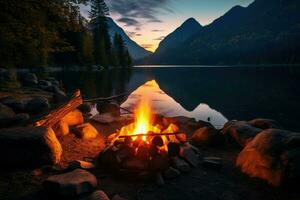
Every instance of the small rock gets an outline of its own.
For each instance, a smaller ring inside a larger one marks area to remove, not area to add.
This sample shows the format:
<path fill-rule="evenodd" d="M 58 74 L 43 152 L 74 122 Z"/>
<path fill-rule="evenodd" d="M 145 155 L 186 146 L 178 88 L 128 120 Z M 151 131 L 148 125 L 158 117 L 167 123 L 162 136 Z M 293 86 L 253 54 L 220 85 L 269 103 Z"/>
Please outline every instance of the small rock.
<path fill-rule="evenodd" d="M 68 197 L 72 197 L 77 196 L 81 194 L 91 192 L 96 188 L 97 184 L 97 180 L 95 176 L 89 172 L 86 171 L 81 169 L 77 169 L 75 170 L 67 173 L 56 175 L 48 177 L 43 184 L 46 191 L 51 195 Z"/>
<path fill-rule="evenodd" d="M 9 97 L 5 97 L 0 100 L 1 103 L 11 108 L 16 113 L 20 113 L 25 111 L 25 103 L 22 101 L 13 97 L 7 96 Z"/>
<path fill-rule="evenodd" d="M 12 121 L 15 116 L 15 114 L 13 110 L 7 106 L 0 103 L 0 125 L 5 125 L 7 123 Z"/>
<path fill-rule="evenodd" d="M 77 160 L 70 162 L 69 167 L 71 169 L 86 169 L 86 170 L 95 168 L 95 165 L 93 163 L 85 161 Z"/>
<path fill-rule="evenodd" d="M 180 152 L 180 145 L 177 143 L 173 142 L 169 142 L 168 145 L 168 152 L 169 156 L 179 156 Z"/>
<path fill-rule="evenodd" d="M 205 145 L 212 146 L 216 147 L 221 146 L 224 144 L 225 140 L 224 136 L 217 130 L 215 128 L 211 127 L 203 127 L 201 128 L 196 130 L 194 134 L 192 135 L 191 140 L 192 141 L 199 145 Z"/>
<path fill-rule="evenodd" d="M 32 176 L 41 176 L 43 173 L 41 169 L 35 169 L 31 172 Z"/>
<path fill-rule="evenodd" d="M 203 160 L 202 166 L 203 165 L 205 167 L 213 169 L 219 170 L 222 166 L 221 162 L 214 160 Z"/>
<path fill-rule="evenodd" d="M 181 149 L 180 153 L 181 157 L 182 157 L 190 164 L 194 167 L 197 167 L 199 164 L 199 158 L 197 154 L 196 154 L 192 148 L 186 146 L 182 148 Z"/>
<path fill-rule="evenodd" d="M 14 118 L 14 121 L 15 125 L 25 125 L 28 121 L 30 118 L 29 114 L 25 113 L 18 113 L 20 114 L 16 114 Z"/>
<path fill-rule="evenodd" d="M 280 124 L 276 121 L 271 119 L 267 119 L 257 118 L 259 119 L 255 119 L 248 122 L 251 125 L 257 128 L 265 130 L 266 129 L 272 128 L 276 129 L 280 129 L 282 128 Z"/>
<path fill-rule="evenodd" d="M 173 157 L 169 160 L 171 160 L 171 163 L 173 167 L 183 172 L 187 172 L 190 171 L 190 167 L 188 163 L 178 157 Z"/>
<path fill-rule="evenodd" d="M 156 155 L 158 156 L 154 156 L 150 161 L 149 164 L 149 168 L 154 171 L 162 171 L 166 170 L 169 166 L 169 161 L 168 157 L 160 155 Z"/>
<path fill-rule="evenodd" d="M 49 81 L 44 80 L 40 80 L 38 83 L 38 87 L 42 89 L 43 90 L 47 89 L 48 87 L 52 86 L 51 82 Z"/>
<path fill-rule="evenodd" d="M 91 193 L 84 196 L 78 199 L 81 200 L 109 200 L 109 198 L 104 191 L 98 190 L 96 191 Z"/>
<path fill-rule="evenodd" d="M 155 175 L 155 179 L 156 183 L 158 186 L 162 186 L 165 185 L 164 179 L 163 178 L 161 174 L 162 173 L 156 173 Z"/>
<path fill-rule="evenodd" d="M 113 200 L 128 200 L 124 198 L 117 194 L 115 195 L 110 199 Z"/>
<path fill-rule="evenodd" d="M 60 120 L 58 124 L 55 128 L 55 132 L 57 135 L 61 135 L 64 136 L 69 134 L 69 127 L 68 122 L 67 124 L 64 120 Z"/>
<path fill-rule="evenodd" d="M 78 110 L 75 110 L 69 113 L 64 117 L 61 119 L 70 126 L 74 126 L 78 125 L 83 124 L 84 120 L 82 113 Z"/>
<path fill-rule="evenodd" d="M 66 102 L 69 98 L 68 97 L 65 93 L 66 92 L 64 92 L 57 87 L 55 86 L 52 88 L 54 88 L 53 91 L 53 98 L 55 103 L 62 103 Z"/>
<path fill-rule="evenodd" d="M 129 159 L 125 161 L 124 162 L 122 166 L 127 169 L 136 170 L 141 170 L 141 171 L 145 169 L 146 167 L 143 161 L 142 161 L 138 159 L 132 158 L 133 159 Z"/>
<path fill-rule="evenodd" d="M 175 178 L 180 175 L 180 171 L 172 167 L 169 167 L 168 169 L 164 171 L 164 174 L 163 174 L 166 179 L 171 179 Z"/>
<path fill-rule="evenodd" d="M 33 73 L 26 73 L 24 74 L 23 74 L 21 78 L 22 80 L 23 85 L 26 86 L 36 86 L 38 84 L 38 80 L 37 76 Z"/>
<path fill-rule="evenodd" d="M 231 138 L 242 147 L 246 147 L 244 146 L 251 141 L 256 135 L 262 131 L 262 129 L 257 128 L 244 121 L 229 121 L 224 125 L 223 130 L 224 135 L 229 136 L 229 138 Z"/>
<path fill-rule="evenodd" d="M 43 97 L 36 97 L 32 99 L 27 103 L 26 108 L 26 110 L 30 113 L 35 114 L 39 114 L 49 110 L 50 109 L 50 105 L 47 99 Z"/>
<path fill-rule="evenodd" d="M 93 139 L 97 137 L 98 136 L 98 132 L 97 129 L 95 129 L 90 123 L 86 123 L 81 125 L 76 126 L 76 131 L 75 131 L 77 136 L 82 139 Z"/>
<path fill-rule="evenodd" d="M 204 157 L 203 160 L 211 160 L 220 162 L 223 160 L 219 157 L 215 157 L 212 156 L 208 157 Z"/>

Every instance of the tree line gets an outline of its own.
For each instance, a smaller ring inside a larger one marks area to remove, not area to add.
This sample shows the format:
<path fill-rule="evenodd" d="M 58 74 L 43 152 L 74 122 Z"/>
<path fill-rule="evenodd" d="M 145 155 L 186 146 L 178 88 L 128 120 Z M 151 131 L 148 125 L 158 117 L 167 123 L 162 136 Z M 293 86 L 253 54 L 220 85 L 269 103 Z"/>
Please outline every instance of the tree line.
<path fill-rule="evenodd" d="M 116 33 L 113 38 L 109 34 L 109 28 L 107 22 L 107 16 L 109 16 L 109 10 L 104 0 L 26 0 L 20 1 L 18 0 L 0 1 L 0 6 L 2 10 L 0 13 L 0 67 L 34 67 L 54 65 L 72 65 L 76 64 L 83 65 L 100 65 L 105 67 L 112 66 L 131 66 L 132 60 L 125 43 L 120 35 Z M 89 3 L 91 7 L 88 21 L 83 17 L 80 12 L 79 4 L 85 4 Z"/>

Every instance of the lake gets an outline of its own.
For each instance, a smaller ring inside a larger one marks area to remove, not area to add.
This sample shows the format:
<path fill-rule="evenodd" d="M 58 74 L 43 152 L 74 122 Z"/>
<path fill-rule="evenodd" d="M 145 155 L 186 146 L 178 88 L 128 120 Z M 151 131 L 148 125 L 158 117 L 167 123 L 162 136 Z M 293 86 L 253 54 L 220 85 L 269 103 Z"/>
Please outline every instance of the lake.
<path fill-rule="evenodd" d="M 204 120 L 208 119 L 214 122 L 216 126 L 222 125 L 227 119 L 248 120 L 259 117 L 266 118 L 271 118 L 278 121 L 287 129 L 300 131 L 300 118 L 299 114 L 300 110 L 300 67 L 294 66 L 275 66 L 269 67 L 265 66 L 255 67 L 251 66 L 245 67 L 193 66 L 137 66 L 130 69 L 114 69 L 98 71 L 78 70 L 68 70 L 49 72 L 47 74 L 55 77 L 63 82 L 65 88 L 69 93 L 78 88 L 81 90 L 85 98 L 105 97 L 126 92 L 131 93 L 137 89 L 148 81 L 155 80 L 160 90 L 165 94 L 163 98 L 169 100 L 161 104 L 161 107 L 167 108 L 169 114 L 174 115 L 180 113 L 200 119 Z M 168 102 L 173 102 L 169 104 L 176 105 L 176 109 L 172 106 L 168 106 Z M 173 107 L 177 111 L 172 113 Z"/>

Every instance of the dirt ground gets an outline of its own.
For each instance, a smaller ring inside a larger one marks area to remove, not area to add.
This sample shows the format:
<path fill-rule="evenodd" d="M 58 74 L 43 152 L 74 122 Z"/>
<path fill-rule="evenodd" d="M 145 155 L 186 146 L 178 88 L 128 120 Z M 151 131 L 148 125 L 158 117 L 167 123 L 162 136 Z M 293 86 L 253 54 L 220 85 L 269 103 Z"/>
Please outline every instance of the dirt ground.
<path fill-rule="evenodd" d="M 129 200 L 175 200 L 179 199 L 190 200 L 258 200 L 300 200 L 300 195 L 294 188 L 286 187 L 274 188 L 259 180 L 251 178 L 241 173 L 234 165 L 237 154 L 241 150 L 228 146 L 221 148 L 200 148 L 201 152 L 203 156 L 217 156 L 223 158 L 223 166 L 220 170 L 216 170 L 205 168 L 201 165 L 192 169 L 189 173 L 184 173 L 175 179 L 166 181 L 165 186 L 157 186 L 153 180 L 149 179 L 138 179 L 134 178 L 117 176 L 99 167 L 90 171 L 98 178 L 98 185 L 99 189 L 104 190 L 110 198 L 116 194 Z M 112 123 L 108 125 L 94 124 L 101 134 L 97 139 L 87 141 L 83 141 L 75 137 L 73 134 L 60 138 L 63 149 L 62 163 L 56 167 L 47 166 L 40 169 L 2 169 L 0 173 L 0 200 L 48 200 L 42 189 L 42 182 L 50 175 L 62 172 L 61 168 L 64 168 L 68 162 L 76 159 L 83 160 L 87 158 L 95 158 L 104 147 L 106 136 L 112 133 L 122 125 L 116 123 Z M 5 165 L 5 163 L 0 164 Z"/>

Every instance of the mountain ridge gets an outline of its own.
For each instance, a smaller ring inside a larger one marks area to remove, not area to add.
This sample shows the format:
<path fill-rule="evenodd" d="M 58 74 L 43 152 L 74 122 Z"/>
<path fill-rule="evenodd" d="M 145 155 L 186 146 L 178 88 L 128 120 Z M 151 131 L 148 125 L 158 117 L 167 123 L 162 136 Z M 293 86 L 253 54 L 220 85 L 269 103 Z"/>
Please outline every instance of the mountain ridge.
<path fill-rule="evenodd" d="M 113 38 L 115 34 L 115 33 L 119 33 L 122 37 L 126 44 L 129 52 L 132 57 L 134 60 L 141 59 L 153 53 L 149 51 L 148 51 L 139 45 L 129 37 L 126 33 L 121 27 L 116 24 L 112 18 L 108 17 L 107 18 L 107 22 L 108 24 L 110 37 Z"/>
<path fill-rule="evenodd" d="M 296 0 L 256 0 L 247 7 L 235 6 L 222 16 L 206 26 L 196 34 L 189 37 L 185 42 L 178 44 L 170 51 L 165 51 L 148 57 L 141 62 L 144 64 L 191 64 L 214 65 L 257 64 L 293 64 L 300 63 L 300 47 L 300 16 L 297 11 L 300 10 L 300 2 Z"/>

